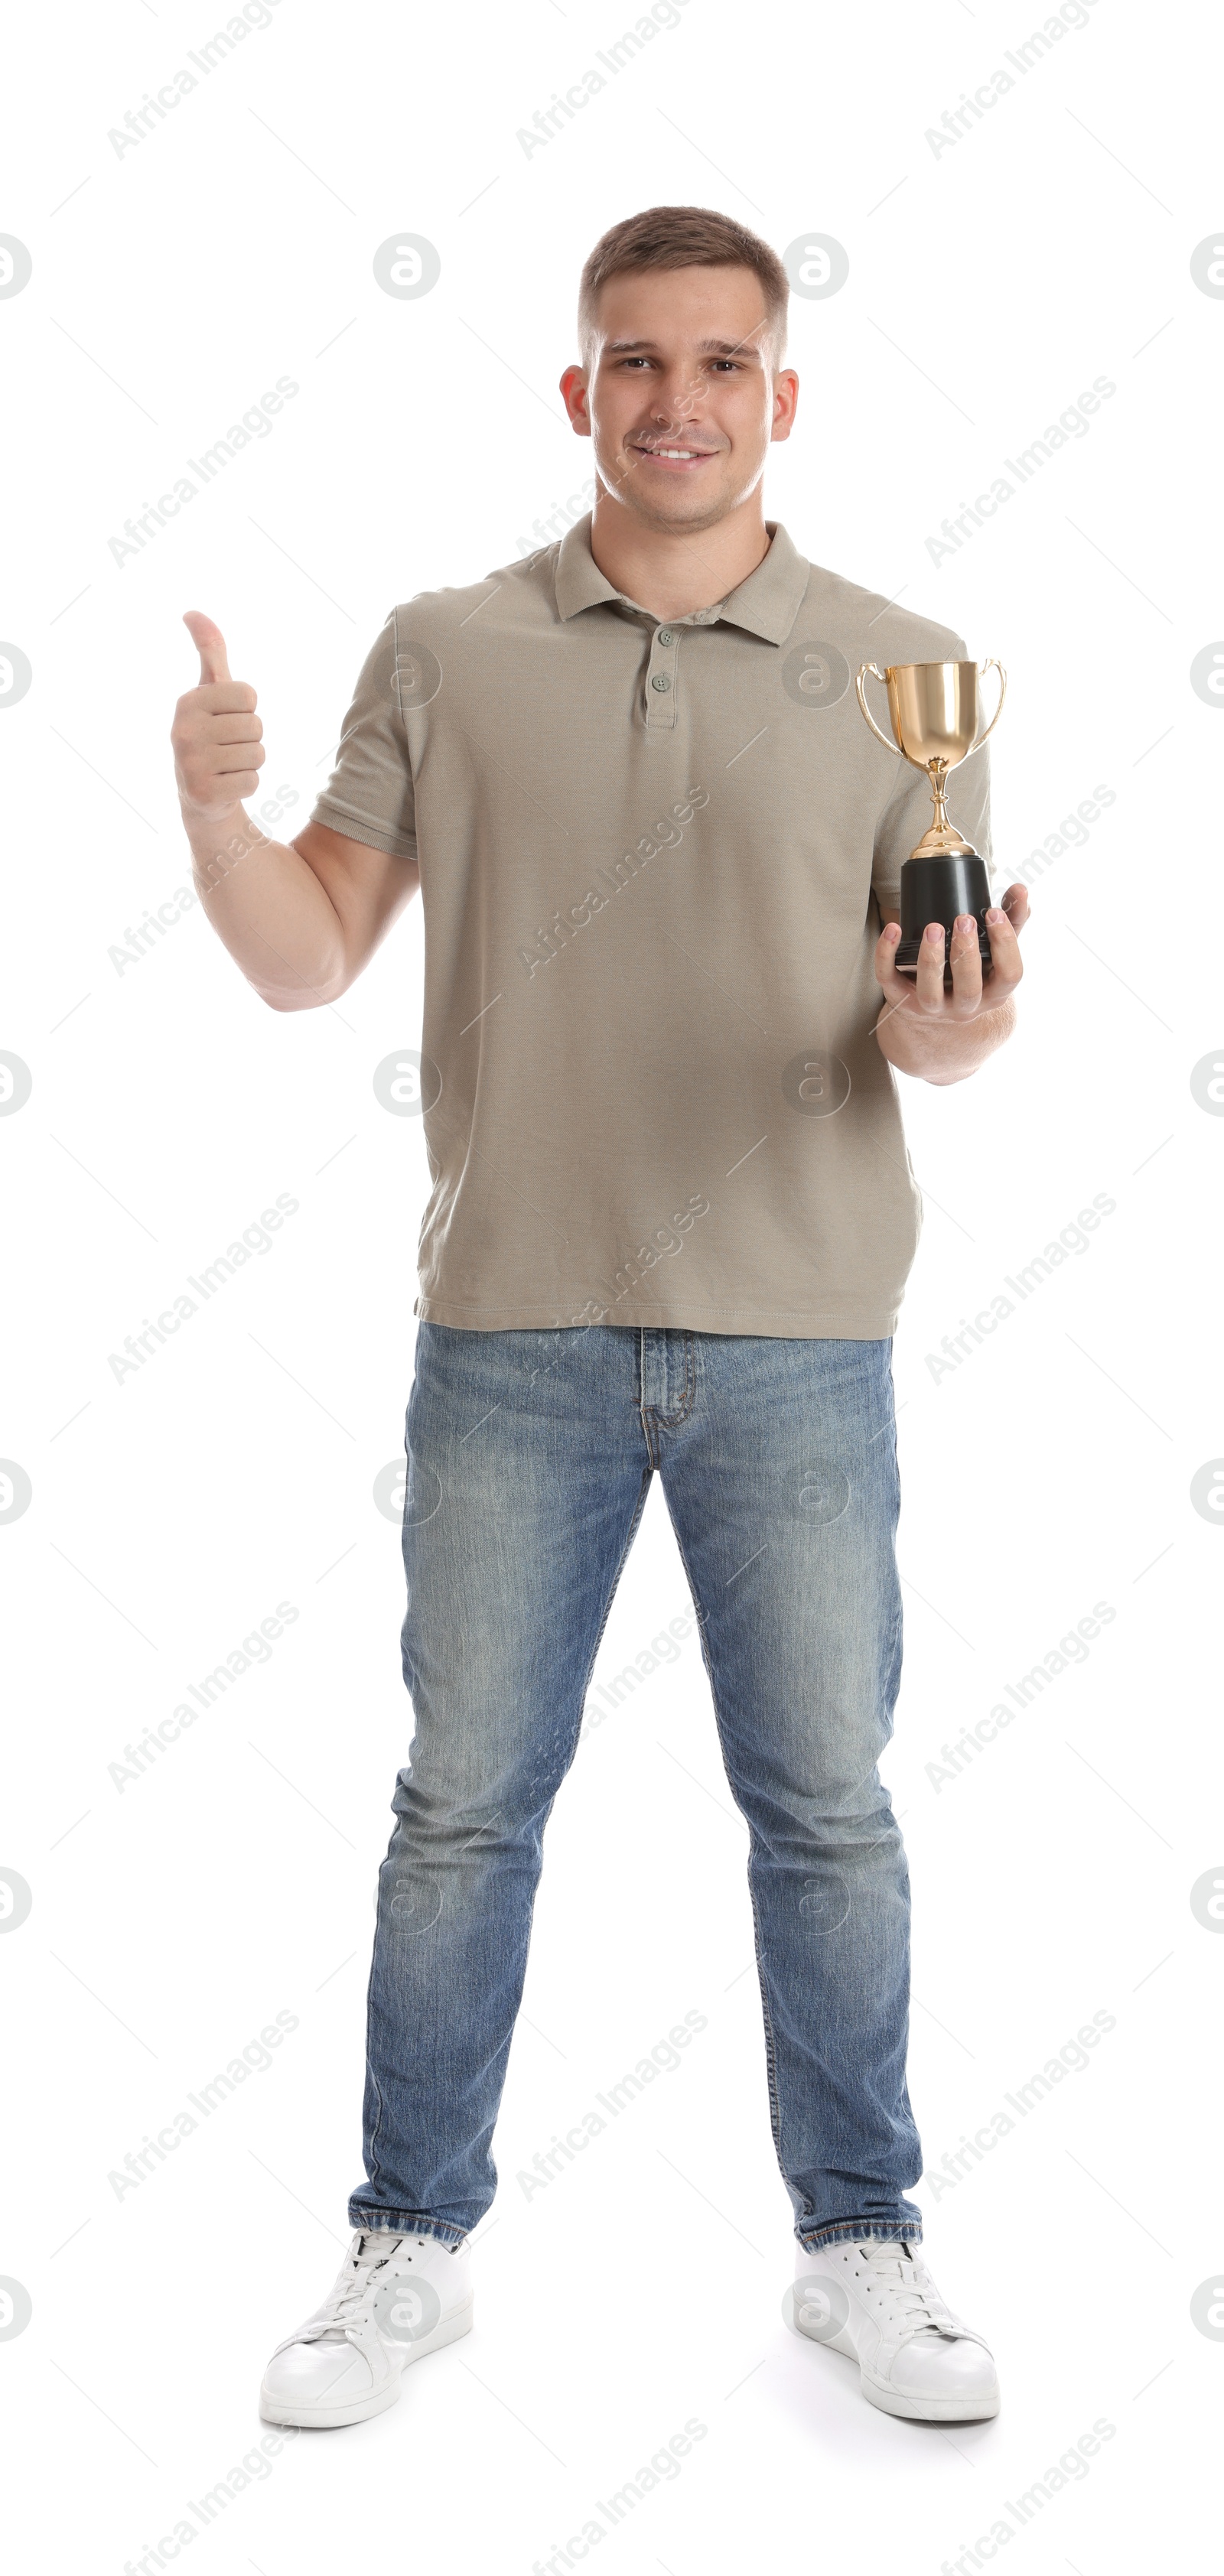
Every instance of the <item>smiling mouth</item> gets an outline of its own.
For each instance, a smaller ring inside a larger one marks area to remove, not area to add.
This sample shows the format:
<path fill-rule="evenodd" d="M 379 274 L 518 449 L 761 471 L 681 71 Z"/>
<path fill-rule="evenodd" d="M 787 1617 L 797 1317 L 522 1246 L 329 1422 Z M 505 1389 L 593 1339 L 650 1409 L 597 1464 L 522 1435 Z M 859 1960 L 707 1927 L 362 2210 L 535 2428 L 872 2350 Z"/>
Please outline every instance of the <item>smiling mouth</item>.
<path fill-rule="evenodd" d="M 713 449 L 704 450 L 687 444 L 652 445 L 642 442 L 631 442 L 634 453 L 644 459 L 674 470 L 686 470 L 707 461 L 720 451 Z"/>

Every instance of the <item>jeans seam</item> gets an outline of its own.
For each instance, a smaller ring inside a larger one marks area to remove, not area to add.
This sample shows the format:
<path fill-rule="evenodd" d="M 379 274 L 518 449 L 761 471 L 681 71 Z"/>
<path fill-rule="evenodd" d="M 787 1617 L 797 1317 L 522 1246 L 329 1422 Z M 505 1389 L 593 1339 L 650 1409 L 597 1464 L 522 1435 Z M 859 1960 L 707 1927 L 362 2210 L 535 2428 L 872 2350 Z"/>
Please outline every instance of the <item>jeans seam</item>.
<path fill-rule="evenodd" d="M 656 1407 L 651 1408 L 652 1417 L 659 1428 L 678 1429 L 691 1414 L 695 1391 L 694 1337 L 690 1328 L 672 1328 L 684 1330 L 685 1379 L 683 1392 L 679 1404 L 672 1412 L 664 1414 Z"/>
<path fill-rule="evenodd" d="M 678 1429 L 691 1415 L 695 1394 L 696 1377 L 695 1360 L 695 1337 L 691 1328 L 663 1328 L 683 1331 L 684 1339 L 685 1378 L 683 1391 L 679 1404 L 671 1413 L 664 1413 L 655 1405 L 648 1406 L 642 1401 L 638 1408 L 642 1421 L 652 1465 L 656 1467 L 661 1464 L 656 1435 L 660 1429 Z M 645 1374 L 641 1343 L 639 1341 L 639 1367 L 643 1398 Z M 639 1327 L 639 1334 L 648 1328 Z"/>
<path fill-rule="evenodd" d="M 691 1414 L 695 1391 L 694 1343 L 692 1331 L 688 1328 L 678 1328 L 683 1330 L 685 1371 L 684 1388 L 679 1405 L 669 1414 L 661 1418 L 666 1428 L 678 1428 Z"/>
<path fill-rule="evenodd" d="M 448 2246 L 458 2246 L 465 2241 L 468 2231 L 444 2221 L 437 2221 L 427 2213 L 382 2209 L 372 2210 L 359 2206 L 358 2215 L 354 2216 L 351 2206 L 349 2212 L 350 2222 L 355 2228 L 425 2236 Z"/>
<path fill-rule="evenodd" d="M 748 1888 L 754 1931 L 754 1954 L 761 2000 L 764 2033 L 767 2083 L 771 2128 L 776 2157 L 783 2180 L 787 2180 L 782 2154 L 780 2097 L 777 2083 L 776 2045 L 765 1980 L 759 1913 L 749 1873 Z M 726 1751 L 714 1672 L 708 1648 L 707 1624 L 682 1538 L 672 1522 L 677 1546 L 690 1586 L 698 1620 L 698 1634 L 710 1689 L 721 1755 L 733 1798 L 736 1792 L 726 1762 Z"/>
<path fill-rule="evenodd" d="M 827 2223 L 810 2236 L 796 2230 L 797 2240 L 805 2252 L 812 2252 L 822 2246 L 843 2243 L 880 2242 L 884 2243 L 904 2241 L 917 2244 L 922 2242 L 922 2224 L 900 2220 L 893 2222 L 878 2219 L 867 2221 L 841 2219 Z"/>
<path fill-rule="evenodd" d="M 655 1437 L 657 1421 L 655 1408 L 647 1404 L 645 1394 L 646 1373 L 645 1346 L 646 1326 L 636 1327 L 638 1343 L 637 1365 L 638 1369 L 638 1395 L 636 1407 L 642 1426 L 650 1470 L 656 1469 L 660 1463 Z"/>
<path fill-rule="evenodd" d="M 378 2162 L 378 2147 L 384 2113 L 384 2099 L 374 2069 L 374 2060 L 367 2036 L 366 2060 L 367 2076 L 375 2107 L 375 2116 L 370 2129 L 369 2151 L 370 2163 L 374 2170 L 369 2172 L 367 2177 L 371 2185 L 376 2185 Z M 367 2035 L 371 2016 L 378 1942 L 378 1920 L 376 1916 L 367 1989 L 366 2010 Z"/>
<path fill-rule="evenodd" d="M 766 1983 L 759 1914 L 754 1891 L 749 1877 L 749 1893 L 754 1929 L 754 1949 L 764 2028 L 767 2081 L 772 2135 L 777 2163 L 784 2183 L 788 2181 L 782 2151 L 780 2094 L 777 2081 L 776 2044 Z"/>
<path fill-rule="evenodd" d="M 689 1585 L 697 1621 L 697 1627 L 702 1656 L 710 1686 L 716 1719 L 718 1714 L 714 1678 L 708 1652 L 706 1615 L 698 1594 L 698 1590 L 680 1533 L 672 1519 L 672 1525 L 678 1551 Z"/>
<path fill-rule="evenodd" d="M 780 2094 L 777 2077 L 777 2049 L 766 1981 L 759 1910 L 749 1868 L 747 1876 L 754 1935 L 754 1955 L 760 1995 L 765 2044 L 766 2075 L 771 2129 L 776 2158 L 783 2181 L 787 2180 L 782 2148 L 782 2122 Z M 734 1783 L 728 1770 L 722 1719 L 703 1615 L 699 1620 L 698 1631 L 709 1682 L 721 1757 L 732 1794 L 735 1799 Z M 685 1569 L 689 1571 L 683 1547 L 677 1537 L 677 1543 Z M 750 1859 L 752 1829 L 750 1825 Z"/>
<path fill-rule="evenodd" d="M 652 1469 L 649 1464 L 643 1475 L 639 1495 L 619 1559 L 612 1576 L 599 1629 L 594 1642 L 579 1694 L 579 1727 L 592 1672 L 611 1612 L 616 1590 L 641 1519 L 651 1480 Z"/>

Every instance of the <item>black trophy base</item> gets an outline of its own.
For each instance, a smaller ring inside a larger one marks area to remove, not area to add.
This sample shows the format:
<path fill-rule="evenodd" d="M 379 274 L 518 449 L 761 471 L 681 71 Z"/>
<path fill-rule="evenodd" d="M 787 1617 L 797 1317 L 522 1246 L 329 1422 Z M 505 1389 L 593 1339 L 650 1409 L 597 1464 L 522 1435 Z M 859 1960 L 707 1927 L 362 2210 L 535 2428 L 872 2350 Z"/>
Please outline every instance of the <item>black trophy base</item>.
<path fill-rule="evenodd" d="M 900 872 L 901 938 L 894 961 L 897 972 L 915 976 L 923 933 L 930 922 L 941 922 L 945 928 L 944 989 L 953 987 L 949 959 L 951 932 L 958 914 L 972 914 L 977 921 L 979 954 L 984 976 L 993 961 L 984 918 L 991 899 L 987 867 L 978 854 L 970 851 L 909 858 Z"/>

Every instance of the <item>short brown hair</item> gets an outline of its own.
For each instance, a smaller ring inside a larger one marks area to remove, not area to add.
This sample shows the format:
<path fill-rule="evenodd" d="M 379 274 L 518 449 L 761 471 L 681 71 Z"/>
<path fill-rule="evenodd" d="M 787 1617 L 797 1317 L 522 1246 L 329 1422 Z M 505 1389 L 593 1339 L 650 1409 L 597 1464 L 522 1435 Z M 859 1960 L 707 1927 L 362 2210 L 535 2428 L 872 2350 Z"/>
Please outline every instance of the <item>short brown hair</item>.
<path fill-rule="evenodd" d="M 789 289 L 785 268 L 773 249 L 743 224 L 719 212 L 695 206 L 657 206 L 616 224 L 599 239 L 583 267 L 579 292 L 578 321 L 580 344 L 585 362 L 594 331 L 596 302 L 603 285 L 616 276 L 649 270 L 688 267 L 747 266 L 758 277 L 777 362 L 784 352 Z"/>

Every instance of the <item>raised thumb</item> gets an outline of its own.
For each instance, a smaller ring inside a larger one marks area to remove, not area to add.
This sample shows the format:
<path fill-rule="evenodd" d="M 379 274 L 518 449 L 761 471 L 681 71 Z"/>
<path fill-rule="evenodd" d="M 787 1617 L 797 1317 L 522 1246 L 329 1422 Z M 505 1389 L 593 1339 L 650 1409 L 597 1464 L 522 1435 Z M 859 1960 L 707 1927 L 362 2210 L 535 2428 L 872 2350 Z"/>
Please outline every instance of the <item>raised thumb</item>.
<path fill-rule="evenodd" d="M 185 612 L 183 620 L 199 652 L 201 664 L 200 685 L 229 681 L 231 677 L 228 665 L 224 638 L 218 626 L 204 612 Z"/>

